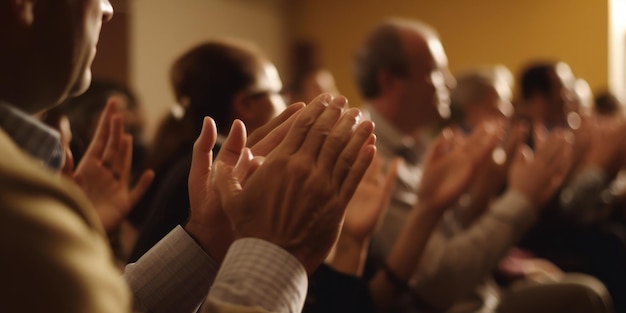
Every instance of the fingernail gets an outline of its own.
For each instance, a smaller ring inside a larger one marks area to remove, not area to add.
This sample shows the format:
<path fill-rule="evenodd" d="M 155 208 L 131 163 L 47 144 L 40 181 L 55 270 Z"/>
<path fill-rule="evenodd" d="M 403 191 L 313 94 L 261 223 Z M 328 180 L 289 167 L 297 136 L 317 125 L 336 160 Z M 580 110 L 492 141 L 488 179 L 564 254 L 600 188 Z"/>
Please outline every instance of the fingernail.
<path fill-rule="evenodd" d="M 357 123 L 359 123 L 362 117 L 362 114 L 360 110 L 356 108 L 352 108 L 345 114 L 348 114 L 353 117 L 354 117 Z"/>
<path fill-rule="evenodd" d="M 333 99 L 332 95 L 328 94 L 323 94 L 321 97 L 320 101 L 323 105 L 327 107 L 332 101 Z"/>
<path fill-rule="evenodd" d="M 343 109 L 347 104 L 347 100 L 345 97 L 341 96 L 332 99 L 331 104 L 332 105 L 338 108 Z"/>

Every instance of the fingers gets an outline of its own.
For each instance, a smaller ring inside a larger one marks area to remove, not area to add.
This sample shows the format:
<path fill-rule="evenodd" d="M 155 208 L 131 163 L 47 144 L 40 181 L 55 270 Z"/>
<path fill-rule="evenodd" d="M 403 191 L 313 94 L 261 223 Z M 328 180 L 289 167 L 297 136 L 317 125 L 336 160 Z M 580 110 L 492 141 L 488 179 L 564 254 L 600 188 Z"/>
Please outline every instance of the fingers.
<path fill-rule="evenodd" d="M 217 139 L 217 132 L 216 125 L 213 119 L 209 117 L 205 117 L 203 121 L 202 129 L 200 134 L 193 146 L 193 151 L 189 177 L 190 182 L 195 180 L 196 175 L 206 175 L 211 167 L 213 155 L 212 151 Z"/>
<path fill-rule="evenodd" d="M 444 156 L 450 149 L 451 144 L 452 140 L 452 131 L 446 127 L 441 133 L 430 147 L 426 153 L 424 159 L 424 168 L 428 168 L 433 161 L 438 159 Z"/>
<path fill-rule="evenodd" d="M 271 152 L 281 143 L 286 136 L 290 129 L 293 124 L 302 111 L 301 108 L 300 110 L 291 115 L 286 121 L 278 126 L 272 130 L 264 137 L 259 140 L 255 143 L 252 142 L 249 136 L 248 144 L 251 148 L 253 155 L 263 156 L 267 156 Z M 252 135 L 254 135 L 258 132 L 254 131 Z"/>
<path fill-rule="evenodd" d="M 147 191 L 154 179 L 155 175 L 154 171 L 150 170 L 146 170 L 140 177 L 135 186 L 131 190 L 129 195 L 130 199 L 130 203 L 129 208 L 133 208 L 139 201 Z"/>
<path fill-rule="evenodd" d="M 347 102 L 347 100 L 343 97 L 338 97 L 333 99 L 324 111 L 315 122 L 306 136 L 298 152 L 310 157 L 313 161 L 317 159 L 319 153 L 324 145 L 333 139 L 341 140 L 341 136 L 338 138 L 333 136 L 331 130 L 335 130 L 335 125 L 342 115 L 343 109 Z"/>
<path fill-rule="evenodd" d="M 94 136 L 85 154 L 93 154 L 96 158 L 101 158 L 103 154 L 108 141 L 111 123 L 112 118 L 117 109 L 118 103 L 114 98 L 108 100 L 108 102 L 99 119 L 98 124 L 95 131 Z"/>
<path fill-rule="evenodd" d="M 217 156 L 216 159 L 224 162 L 230 166 L 234 166 L 239 159 L 244 148 L 246 144 L 246 130 L 245 126 L 243 122 L 239 120 L 235 120 L 232 125 L 228 135 L 226 139 L 223 143 Z"/>
<path fill-rule="evenodd" d="M 518 146 L 522 143 L 526 141 L 528 134 L 529 128 L 526 123 L 514 123 L 511 127 L 506 139 L 505 146 L 505 151 L 508 156 L 513 156 Z"/>
<path fill-rule="evenodd" d="M 133 151 L 132 146 L 133 139 L 131 135 L 125 134 L 122 138 L 121 148 L 120 149 L 120 153 L 118 157 L 120 160 L 121 166 L 118 170 L 120 172 L 114 172 L 119 174 L 120 181 L 125 182 L 130 181 L 131 170 L 132 164 L 132 155 Z"/>
<path fill-rule="evenodd" d="M 111 170 L 118 178 L 124 170 L 124 165 L 127 152 L 127 144 L 124 139 L 124 127 L 122 117 L 116 114 L 111 120 L 110 131 L 105 149 L 102 158 L 102 166 L 103 166 Z"/>
<path fill-rule="evenodd" d="M 513 161 L 516 164 L 525 165 L 530 162 L 534 159 L 534 153 L 532 149 L 527 145 L 523 144 L 518 147 L 518 148 L 516 152 L 515 157 Z"/>
<path fill-rule="evenodd" d="M 311 128 L 315 124 L 318 119 L 326 110 L 333 98 L 327 94 L 323 94 L 314 99 L 311 103 L 304 108 L 289 130 L 284 139 L 274 152 L 275 153 L 283 155 L 290 155 L 296 152 L 301 147 Z"/>
<path fill-rule="evenodd" d="M 333 172 L 332 173 L 331 182 L 333 182 L 333 186 L 342 186 L 347 175 L 356 165 L 355 162 L 361 155 L 365 143 L 370 137 L 374 129 L 373 123 L 369 121 L 364 121 L 358 125 L 349 141 L 341 153 L 336 159 Z M 370 159 L 367 163 L 368 167 L 371 161 Z M 368 168 L 366 167 L 364 171 Z"/>
<path fill-rule="evenodd" d="M 353 164 L 350 168 L 342 183 L 338 185 L 339 187 L 340 196 L 343 202 L 341 207 L 345 210 L 347 204 L 352 197 L 364 174 L 371 163 L 376 153 L 376 147 L 373 145 L 367 145 L 360 150 Z"/>
<path fill-rule="evenodd" d="M 392 193 L 397 181 L 397 174 L 399 166 L 402 161 L 402 158 L 396 158 L 388 165 L 387 172 L 384 179 L 383 192 L 384 197 L 380 200 L 384 203 L 380 204 L 385 208 L 389 206 L 385 205 L 388 203 L 391 197 Z"/>
<path fill-rule="evenodd" d="M 549 168 L 557 162 L 559 162 L 562 155 L 563 149 L 567 149 L 570 144 L 567 140 L 565 132 L 559 131 L 554 131 L 536 150 L 536 159 L 540 160 L 546 164 Z"/>
<path fill-rule="evenodd" d="M 291 118 L 298 112 L 305 107 L 305 104 L 301 102 L 295 103 L 289 106 L 280 114 L 262 126 L 258 128 L 248 136 L 248 147 L 253 147 L 254 146 L 266 137 L 277 128 L 282 127 L 283 131 L 281 132 L 282 136 L 278 142 L 280 142 L 289 129 L 295 118 Z"/>
<path fill-rule="evenodd" d="M 464 153 L 470 162 L 475 164 L 487 160 L 487 156 L 490 156 L 498 141 L 502 134 L 503 129 L 501 124 L 488 123 L 483 125 L 477 130 L 475 130 L 467 140 L 463 147 Z"/>
<path fill-rule="evenodd" d="M 335 165 L 338 157 L 352 136 L 354 126 L 358 121 L 361 114 L 358 109 L 351 109 L 342 115 L 339 121 L 326 137 L 317 161 L 317 165 L 326 169 L 332 169 Z"/>

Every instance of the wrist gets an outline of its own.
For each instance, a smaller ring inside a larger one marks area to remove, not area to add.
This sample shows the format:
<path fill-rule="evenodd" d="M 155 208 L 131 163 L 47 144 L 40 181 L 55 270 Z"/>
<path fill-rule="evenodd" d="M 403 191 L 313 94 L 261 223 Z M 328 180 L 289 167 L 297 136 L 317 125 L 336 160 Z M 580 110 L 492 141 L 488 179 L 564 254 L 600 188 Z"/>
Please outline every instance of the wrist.
<path fill-rule="evenodd" d="M 224 234 L 219 234 L 219 232 L 215 232 L 213 227 L 201 223 L 195 222 L 190 220 L 184 227 L 184 229 L 209 256 L 219 264 L 221 264 L 230 246 L 234 240 L 233 240 L 232 236 L 228 236 Z"/>

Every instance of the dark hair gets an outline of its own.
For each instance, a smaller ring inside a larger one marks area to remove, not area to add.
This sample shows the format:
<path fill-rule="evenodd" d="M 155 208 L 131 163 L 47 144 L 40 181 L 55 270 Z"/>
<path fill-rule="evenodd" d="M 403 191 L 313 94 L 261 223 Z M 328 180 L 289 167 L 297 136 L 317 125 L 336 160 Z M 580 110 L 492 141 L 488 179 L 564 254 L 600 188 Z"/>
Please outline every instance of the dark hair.
<path fill-rule="evenodd" d="M 187 100 L 186 115 L 192 117 L 192 121 L 199 133 L 202 123 L 202 117 L 211 116 L 215 121 L 218 127 L 218 131 L 224 131 L 231 121 L 231 104 L 235 94 L 249 87 L 254 81 L 254 67 L 257 61 L 257 52 L 253 48 L 238 44 L 227 42 L 214 41 L 199 45 L 186 53 L 175 62 L 171 70 L 170 79 L 175 96 L 178 101 Z"/>
<path fill-rule="evenodd" d="M 160 123 L 146 165 L 158 172 L 163 167 L 182 154 L 191 151 L 195 139 L 201 130 L 204 116 L 210 116 L 215 120 L 219 133 L 228 133 L 228 127 L 232 121 L 232 102 L 235 95 L 249 87 L 255 80 L 255 68 L 260 53 L 253 48 L 240 43 L 225 41 L 212 41 L 198 45 L 185 53 L 174 62 L 170 74 L 170 81 L 177 101 L 184 106 L 185 112 L 181 118 L 170 114 Z"/>
<path fill-rule="evenodd" d="M 618 112 L 623 109 L 621 102 L 616 98 L 618 97 L 607 91 L 599 94 L 595 99 L 595 106 L 594 108 L 597 113 L 604 115 L 612 115 Z"/>
<path fill-rule="evenodd" d="M 554 87 L 550 76 L 555 70 L 556 62 L 545 62 L 543 63 L 537 63 L 526 67 L 520 78 L 522 100 L 526 101 L 530 100 L 534 94 L 538 93 L 548 98 Z"/>
<path fill-rule="evenodd" d="M 398 32 L 398 27 L 389 21 L 379 26 L 370 34 L 361 48 L 357 51 L 354 61 L 354 74 L 359 91 L 364 99 L 371 99 L 377 97 L 380 93 L 380 87 L 378 83 L 377 76 L 380 71 L 385 70 L 399 77 L 406 77 L 410 63 L 403 47 L 402 41 Z"/>

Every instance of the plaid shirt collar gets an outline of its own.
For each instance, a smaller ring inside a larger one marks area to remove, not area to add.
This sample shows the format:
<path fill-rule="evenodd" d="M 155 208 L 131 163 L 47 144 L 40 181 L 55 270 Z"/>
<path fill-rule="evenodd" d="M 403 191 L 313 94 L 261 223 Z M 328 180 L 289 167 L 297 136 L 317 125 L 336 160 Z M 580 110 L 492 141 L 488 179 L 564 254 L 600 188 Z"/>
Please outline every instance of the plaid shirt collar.
<path fill-rule="evenodd" d="M 55 170 L 59 170 L 62 165 L 64 156 L 63 147 L 61 142 L 60 135 L 57 131 L 15 107 L 0 101 L 0 129 L 7 133 L 19 147 L 32 156 L 42 161 L 49 167 Z"/>

